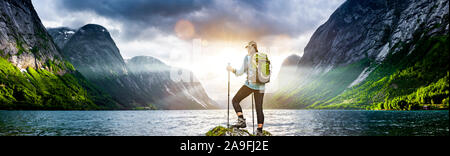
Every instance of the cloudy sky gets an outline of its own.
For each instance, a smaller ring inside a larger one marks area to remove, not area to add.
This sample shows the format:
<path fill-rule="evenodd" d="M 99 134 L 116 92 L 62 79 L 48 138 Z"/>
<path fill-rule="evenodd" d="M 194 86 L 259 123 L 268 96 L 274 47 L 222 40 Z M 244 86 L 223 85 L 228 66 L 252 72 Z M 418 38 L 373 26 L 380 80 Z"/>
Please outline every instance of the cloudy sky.
<path fill-rule="evenodd" d="M 283 59 L 292 54 L 302 55 L 303 50 L 315 29 L 326 21 L 333 12 L 342 4 L 345 0 L 163 0 L 31 0 L 45 27 L 51 28 L 64 26 L 76 29 L 90 23 L 102 25 L 108 29 L 125 59 L 141 55 L 156 57 L 171 65 L 182 67 L 192 70 L 200 80 L 207 90 L 209 95 L 220 102 L 226 99 L 226 75 L 225 67 L 228 61 L 235 67 L 240 66 L 246 53 L 244 46 L 246 42 L 253 40 L 257 42 L 262 51 L 268 53 L 272 60 L 275 72 L 277 72 Z M 237 91 L 243 82 L 245 78 L 232 78 L 233 92 Z M 194 59 L 183 60 L 187 54 L 191 55 L 196 54 Z"/>

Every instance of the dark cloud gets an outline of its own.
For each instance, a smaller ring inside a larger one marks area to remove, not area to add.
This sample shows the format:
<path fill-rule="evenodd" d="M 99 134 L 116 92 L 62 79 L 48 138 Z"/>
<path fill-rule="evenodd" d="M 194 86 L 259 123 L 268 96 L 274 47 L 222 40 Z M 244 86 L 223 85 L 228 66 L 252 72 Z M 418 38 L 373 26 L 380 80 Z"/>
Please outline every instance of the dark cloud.
<path fill-rule="evenodd" d="M 207 0 L 171 0 L 167 1 L 157 0 L 63 0 L 59 1 L 60 7 L 70 12 L 75 12 L 90 11 L 104 17 L 122 22 L 126 27 L 125 36 L 131 36 L 135 37 L 145 33 L 146 29 L 151 28 L 159 29 L 163 32 L 168 32 L 172 30 L 173 25 L 177 19 L 181 18 L 185 15 L 203 8 L 209 5 L 213 1 Z"/>
<path fill-rule="evenodd" d="M 63 7 L 70 10 L 79 11 L 89 10 L 97 13 L 104 16 L 114 18 L 123 18 L 133 20 L 147 20 L 153 16 L 170 17 L 176 16 L 198 10 L 205 6 L 209 5 L 212 2 L 209 0 L 171 0 L 167 1 L 157 0 L 75 0 L 62 0 Z"/>
<path fill-rule="evenodd" d="M 340 3 L 344 0 L 337 0 L 330 2 L 330 0 L 297 1 L 295 0 L 189 0 L 169 0 L 165 1 L 161 0 L 61 0 L 59 5 L 64 9 L 75 12 L 90 11 L 107 18 L 121 22 L 126 27 L 123 35 L 127 38 L 143 38 L 162 33 L 174 33 L 174 27 L 177 21 L 183 19 L 192 22 L 195 28 L 197 37 L 200 37 L 213 39 L 218 38 L 222 39 L 231 36 L 244 39 L 259 38 L 269 35 L 276 35 L 280 34 L 294 36 L 310 31 L 319 25 L 322 19 L 329 15 L 336 7 L 336 3 Z"/>

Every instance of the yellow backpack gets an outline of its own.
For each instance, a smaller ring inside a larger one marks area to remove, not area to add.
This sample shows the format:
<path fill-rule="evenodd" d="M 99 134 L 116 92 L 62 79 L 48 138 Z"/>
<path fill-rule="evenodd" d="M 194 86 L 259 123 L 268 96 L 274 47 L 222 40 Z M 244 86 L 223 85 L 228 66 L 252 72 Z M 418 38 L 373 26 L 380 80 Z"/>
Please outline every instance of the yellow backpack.
<path fill-rule="evenodd" d="M 270 61 L 267 54 L 259 52 L 257 52 L 250 57 L 250 59 L 251 63 L 249 69 L 250 71 L 251 69 L 253 74 L 249 77 L 249 81 L 250 81 L 254 83 L 259 83 L 263 84 L 268 83 L 270 82 L 271 72 L 271 66 Z"/>

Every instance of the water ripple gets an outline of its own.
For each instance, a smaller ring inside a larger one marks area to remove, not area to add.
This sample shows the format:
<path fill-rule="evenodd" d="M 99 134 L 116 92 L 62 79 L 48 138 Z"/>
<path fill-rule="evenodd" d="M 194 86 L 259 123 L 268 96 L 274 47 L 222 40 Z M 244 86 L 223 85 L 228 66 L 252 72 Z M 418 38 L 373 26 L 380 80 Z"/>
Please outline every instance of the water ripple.
<path fill-rule="evenodd" d="M 209 130 L 218 125 L 226 125 L 226 110 L 196 110 L 168 111 L 161 110 L 157 111 L 0 111 L 0 135 L 49 136 L 69 135 L 72 136 L 84 135 L 95 136 L 172 136 L 202 136 Z M 449 135 L 449 111 L 412 111 L 408 112 L 396 111 L 353 111 L 331 110 L 265 110 L 266 121 L 265 129 L 276 135 L 299 136 L 317 136 L 328 135 L 335 136 L 398 135 Z M 252 131 L 252 125 L 251 114 L 245 114 L 247 118 L 248 130 Z M 237 119 L 233 114 L 230 121 L 233 122 Z M 244 110 L 244 112 L 252 112 L 249 110 Z"/>

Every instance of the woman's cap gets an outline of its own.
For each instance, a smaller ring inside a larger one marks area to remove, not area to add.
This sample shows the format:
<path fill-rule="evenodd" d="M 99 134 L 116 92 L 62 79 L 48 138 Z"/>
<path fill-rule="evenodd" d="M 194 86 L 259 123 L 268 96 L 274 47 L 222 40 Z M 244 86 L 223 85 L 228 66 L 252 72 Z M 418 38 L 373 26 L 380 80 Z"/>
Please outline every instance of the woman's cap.
<path fill-rule="evenodd" d="M 257 47 L 257 43 L 253 41 L 251 41 L 248 43 L 249 44 L 244 47 L 247 48 L 250 46 Z"/>

